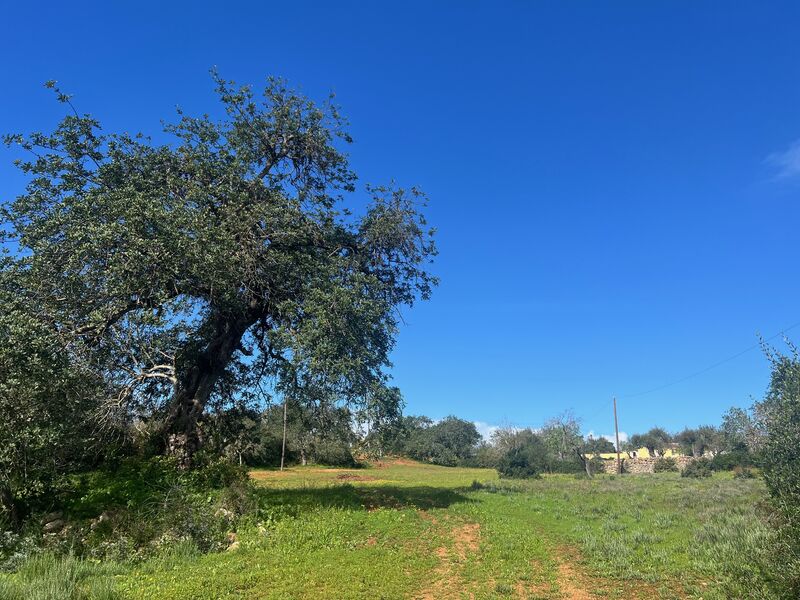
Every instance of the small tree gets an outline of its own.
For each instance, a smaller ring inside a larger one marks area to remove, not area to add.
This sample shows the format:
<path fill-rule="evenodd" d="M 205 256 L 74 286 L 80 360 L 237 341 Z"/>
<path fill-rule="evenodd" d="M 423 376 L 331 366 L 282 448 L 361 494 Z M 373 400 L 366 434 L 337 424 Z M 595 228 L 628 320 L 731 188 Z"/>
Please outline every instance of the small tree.
<path fill-rule="evenodd" d="M 546 469 L 548 449 L 541 438 L 529 429 L 516 431 L 513 436 L 509 436 L 508 443 L 504 453 L 499 460 L 497 469 L 501 477 L 520 478 L 538 477 Z"/>
<path fill-rule="evenodd" d="M 406 452 L 413 458 L 419 460 L 447 466 L 454 466 L 470 459 L 474 456 L 481 437 L 473 423 L 453 416 L 449 416 L 441 421 L 428 427 L 417 430 L 409 439 L 406 445 Z"/>
<path fill-rule="evenodd" d="M 782 519 L 782 545 L 779 564 L 774 565 L 786 597 L 800 597 L 800 460 L 797 455 L 800 444 L 800 358 L 797 348 L 791 345 L 791 352 L 787 356 L 767 348 L 767 355 L 772 365 L 770 384 L 766 397 L 758 406 L 766 436 L 763 442 L 763 474 L 771 498 Z"/>
<path fill-rule="evenodd" d="M 614 444 L 604 437 L 596 438 L 590 436 L 585 440 L 584 446 L 586 453 L 600 454 L 601 453 L 612 453 L 616 451 Z"/>
<path fill-rule="evenodd" d="M 720 431 L 725 451 L 731 452 L 745 452 L 756 453 L 760 448 L 764 433 L 759 423 L 757 416 L 758 409 L 756 407 L 752 412 L 736 407 L 731 407 L 723 416 Z"/>
<path fill-rule="evenodd" d="M 656 427 L 643 434 L 635 434 L 631 436 L 626 446 L 633 450 L 637 450 L 642 447 L 646 448 L 651 456 L 656 457 L 662 455 L 665 449 L 672 439 L 669 433 L 660 427 Z"/>
<path fill-rule="evenodd" d="M 702 426 L 695 429 L 686 428 L 676 436 L 676 440 L 680 445 L 684 453 L 690 456 L 697 457 L 701 457 L 708 454 L 713 457 L 724 447 L 723 437 L 715 427 L 711 426 Z"/>
<path fill-rule="evenodd" d="M 578 420 L 571 412 L 567 411 L 546 422 L 539 432 L 541 438 L 548 449 L 555 459 L 562 462 L 574 457 L 575 448 L 583 446 L 583 439 L 580 432 L 580 424 Z"/>

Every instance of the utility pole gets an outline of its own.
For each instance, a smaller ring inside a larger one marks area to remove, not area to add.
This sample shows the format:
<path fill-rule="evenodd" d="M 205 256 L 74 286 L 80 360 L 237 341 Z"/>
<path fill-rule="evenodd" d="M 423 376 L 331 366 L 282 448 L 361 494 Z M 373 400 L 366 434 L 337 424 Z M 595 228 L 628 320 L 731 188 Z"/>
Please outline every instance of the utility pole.
<path fill-rule="evenodd" d="M 280 471 L 284 471 L 284 464 L 286 444 L 287 421 L 288 401 L 288 395 L 284 395 L 283 426 L 283 430 L 282 447 L 280 467 Z"/>
<path fill-rule="evenodd" d="M 614 397 L 613 400 L 614 415 L 615 427 L 616 451 L 617 457 L 617 473 L 620 474 L 622 473 L 621 465 L 620 452 L 620 448 L 618 427 L 617 408 L 616 397 Z"/>

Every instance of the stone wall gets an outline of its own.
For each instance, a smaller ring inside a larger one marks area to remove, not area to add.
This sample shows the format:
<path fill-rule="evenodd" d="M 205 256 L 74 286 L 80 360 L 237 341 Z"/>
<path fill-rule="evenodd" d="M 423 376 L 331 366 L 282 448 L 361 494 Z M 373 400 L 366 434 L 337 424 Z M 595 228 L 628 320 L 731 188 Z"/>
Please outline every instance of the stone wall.
<path fill-rule="evenodd" d="M 649 473 L 653 473 L 654 466 L 658 458 L 629 458 L 622 456 L 623 466 L 624 471 L 632 474 Z M 673 456 L 679 470 L 683 470 L 687 464 L 695 460 L 693 457 L 681 456 Z M 613 460 L 603 460 L 603 468 L 606 473 L 616 473 L 617 463 L 615 459 Z"/>

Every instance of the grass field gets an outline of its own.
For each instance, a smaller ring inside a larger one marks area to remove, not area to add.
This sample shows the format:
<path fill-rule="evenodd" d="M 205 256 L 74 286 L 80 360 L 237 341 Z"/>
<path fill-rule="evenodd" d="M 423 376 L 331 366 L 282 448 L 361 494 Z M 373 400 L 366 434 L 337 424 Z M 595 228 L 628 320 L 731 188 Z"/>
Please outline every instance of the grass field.
<path fill-rule="evenodd" d="M 120 565 L 85 576 L 84 585 L 109 598 L 496 598 L 768 598 L 757 558 L 769 549 L 770 532 L 755 515 L 764 494 L 761 480 L 735 480 L 725 473 L 706 480 L 692 480 L 669 474 L 580 479 L 570 476 L 552 476 L 530 481 L 500 482 L 493 470 L 434 467 L 406 461 L 393 461 L 363 469 L 293 468 L 283 472 L 258 470 L 251 475 L 260 487 L 262 509 L 258 520 L 239 530 L 237 550 L 200 556 L 190 547 L 176 546 L 172 554 L 131 567 Z"/>

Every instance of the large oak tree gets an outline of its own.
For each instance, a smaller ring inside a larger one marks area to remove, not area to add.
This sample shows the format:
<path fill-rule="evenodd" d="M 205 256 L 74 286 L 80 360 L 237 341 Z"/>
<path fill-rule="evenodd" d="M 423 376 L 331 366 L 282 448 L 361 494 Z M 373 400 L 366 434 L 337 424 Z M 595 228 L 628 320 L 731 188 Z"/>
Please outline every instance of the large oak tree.
<path fill-rule="evenodd" d="M 382 389 L 401 307 L 429 297 L 435 280 L 426 268 L 436 250 L 420 210 L 425 198 L 417 189 L 364 188 L 369 201 L 348 210 L 347 199 L 357 199 L 356 178 L 341 147 L 351 141 L 337 107 L 330 100 L 318 105 L 271 78 L 261 95 L 213 75 L 225 117 L 179 115 L 177 122 L 164 128 L 170 139 L 162 144 L 140 135 L 106 133 L 94 118 L 74 111 L 70 98 L 53 87 L 69 113 L 51 133 L 6 136 L 6 141 L 30 152 L 18 165 L 30 177 L 26 191 L 2 208 L 8 237 L 16 240 L 15 281 L 32 313 L 62 342 L 65 355 L 104 374 L 107 387 L 106 418 L 148 420 L 154 423 L 164 449 L 188 464 L 202 441 L 197 422 L 211 402 L 245 397 L 265 383 L 266 390 L 311 402 L 367 402 Z"/>

